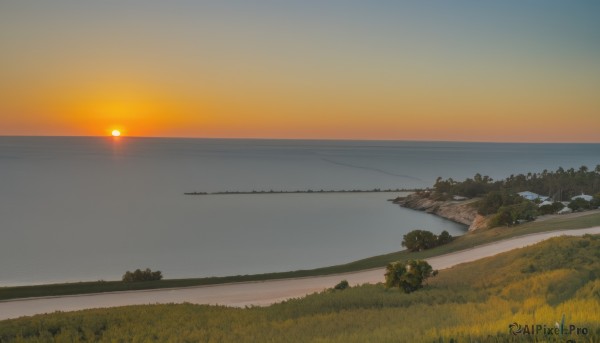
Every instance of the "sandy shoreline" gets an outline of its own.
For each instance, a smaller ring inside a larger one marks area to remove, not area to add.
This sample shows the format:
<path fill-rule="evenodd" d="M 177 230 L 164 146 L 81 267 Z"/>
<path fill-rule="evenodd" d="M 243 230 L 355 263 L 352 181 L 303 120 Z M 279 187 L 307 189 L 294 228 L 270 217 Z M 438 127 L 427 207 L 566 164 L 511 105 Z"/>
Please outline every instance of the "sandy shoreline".
<path fill-rule="evenodd" d="M 332 287 L 344 278 L 352 285 L 383 282 L 384 268 L 378 268 L 369 270 L 324 276 L 227 284 L 165 289 L 120 292 L 12 300 L 0 302 L 0 320 L 58 311 L 72 311 L 93 308 L 162 303 L 174 303 L 215 304 L 239 307 L 254 305 L 264 306 L 292 298 L 297 298 Z M 445 269 L 463 263 L 494 255 L 514 249 L 534 244 L 549 238 L 563 235 L 576 236 L 587 234 L 600 234 L 600 227 L 583 229 L 556 231 L 532 234 L 499 241 L 456 252 L 427 259 L 434 269 Z"/>

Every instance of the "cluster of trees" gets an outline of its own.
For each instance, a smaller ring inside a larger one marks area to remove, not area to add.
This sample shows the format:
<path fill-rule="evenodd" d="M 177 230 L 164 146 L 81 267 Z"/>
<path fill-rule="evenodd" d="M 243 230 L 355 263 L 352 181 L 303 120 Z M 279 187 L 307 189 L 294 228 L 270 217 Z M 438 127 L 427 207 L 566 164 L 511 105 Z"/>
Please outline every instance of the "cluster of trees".
<path fill-rule="evenodd" d="M 517 194 L 509 192 L 505 190 L 495 190 L 488 193 L 477 203 L 477 207 L 478 213 L 485 216 L 492 214 L 497 213 L 501 207 L 516 205 L 527 201 Z"/>
<path fill-rule="evenodd" d="M 582 166 L 577 169 L 571 168 L 566 170 L 560 167 L 554 172 L 545 170 L 540 173 L 533 173 L 514 175 L 509 176 L 504 182 L 504 187 L 511 189 L 517 190 L 517 192 L 527 190 L 540 194 L 548 195 L 554 198 L 558 201 L 563 201 L 568 200 L 582 192 L 589 194 L 594 194 L 600 192 L 600 165 L 598 165 L 592 170 L 586 166 Z"/>
<path fill-rule="evenodd" d="M 569 208 L 574 211 L 579 211 L 591 209 L 600 207 L 600 192 L 593 197 L 591 201 L 586 201 L 585 199 L 581 198 L 577 198 L 571 201 L 568 205 Z"/>
<path fill-rule="evenodd" d="M 564 201 L 583 192 L 589 194 L 595 194 L 600 192 L 600 165 L 598 165 L 592 170 L 586 166 L 582 166 L 578 169 L 571 168 L 566 170 L 560 166 L 556 171 L 551 171 L 545 170 L 540 173 L 532 173 L 512 175 L 503 180 L 495 181 L 488 176 L 484 176 L 477 174 L 472 178 L 468 178 L 463 182 L 456 181 L 451 178 L 443 180 L 440 176 L 434 185 L 434 191 L 438 197 L 456 195 L 468 197 L 482 196 L 493 191 L 506 191 L 510 193 L 517 193 L 523 191 L 531 191 L 536 193 L 550 196 L 558 201 Z"/>
<path fill-rule="evenodd" d="M 444 230 L 440 235 L 436 235 L 429 231 L 423 230 L 413 230 L 403 236 L 402 246 L 406 248 L 411 251 L 419 251 L 429 249 L 441 245 L 448 243 L 454 239 L 448 232 Z"/>
<path fill-rule="evenodd" d="M 482 215 L 487 215 L 494 214 L 490 223 L 493 226 L 510 226 L 518 223 L 522 221 L 530 221 L 535 219 L 538 215 L 553 214 L 558 212 L 566 206 L 560 202 L 555 202 L 538 207 L 536 203 L 525 199 L 516 194 L 511 194 L 507 192 L 492 191 L 483 198 L 478 204 L 478 213 Z M 581 198 L 577 198 L 569 202 L 568 207 L 573 211 L 580 211 L 600 207 L 600 192 L 593 197 L 592 201 L 587 201 Z"/>
<path fill-rule="evenodd" d="M 534 203 L 527 200 L 523 199 L 523 201 L 511 205 L 503 206 L 499 208 L 497 213 L 492 218 L 490 223 L 492 227 L 497 226 L 511 226 L 520 222 L 525 221 L 532 221 L 537 217 L 538 213 L 538 208 Z"/>
<path fill-rule="evenodd" d="M 122 276 L 122 281 L 127 282 L 149 281 L 153 281 L 160 280 L 163 278 L 161 271 L 152 271 L 148 268 L 144 270 L 137 269 L 133 272 L 128 271 Z"/>
<path fill-rule="evenodd" d="M 438 178 L 434 186 L 434 197 L 441 199 L 446 199 L 456 195 L 468 197 L 483 197 L 476 205 L 478 213 L 485 216 L 494 215 L 491 220 L 490 225 L 494 226 L 513 225 L 523 221 L 529 221 L 535 219 L 538 215 L 555 213 L 561 210 L 564 206 L 560 201 L 568 200 L 580 193 L 597 194 L 591 202 L 580 199 L 572 200 L 568 206 L 574 211 L 583 210 L 600 206 L 600 164 L 592 170 L 585 166 L 581 166 L 577 171 L 573 168 L 566 170 L 560 167 L 554 172 L 545 170 L 540 173 L 532 173 L 512 175 L 503 180 L 495 181 L 489 177 L 478 174 L 461 182 L 456 181 L 451 178 L 447 179 Z M 521 197 L 517 193 L 524 191 L 528 191 L 549 196 L 556 202 L 538 208 L 536 204 Z"/>
<path fill-rule="evenodd" d="M 463 182 L 456 181 L 451 178 L 445 180 L 440 177 L 438 177 L 434 185 L 434 191 L 438 197 L 445 196 L 451 196 L 456 195 L 468 197 L 470 198 L 480 196 L 498 188 L 498 182 L 494 182 L 493 179 L 488 176 L 483 176 L 478 173 L 472 179 L 468 178 Z"/>
<path fill-rule="evenodd" d="M 495 214 L 490 223 L 493 226 L 498 226 L 505 225 L 509 226 L 517 223 L 520 221 L 529 221 L 535 219 L 538 214 L 538 209 L 536 205 L 530 201 L 527 200 L 517 194 L 511 193 L 505 190 L 499 191 L 491 191 L 480 200 L 477 204 L 478 213 L 485 216 Z"/>
<path fill-rule="evenodd" d="M 538 207 L 536 203 L 525 199 L 516 194 L 512 194 L 505 191 L 492 191 L 485 196 L 482 200 L 478 202 L 478 213 L 482 215 L 487 215 L 494 214 L 490 223 L 493 226 L 510 226 L 518 223 L 522 221 L 530 221 L 535 219 L 538 215 L 553 214 L 561 210 L 566 206 L 559 202 L 555 202 Z M 573 211 L 580 211 L 600 207 L 600 193 L 595 195 L 591 201 L 587 201 L 581 198 L 577 198 L 571 201 L 567 206 Z"/>
<path fill-rule="evenodd" d="M 406 293 L 410 293 L 423 287 L 423 282 L 429 277 L 437 275 L 437 271 L 433 271 L 432 267 L 425 260 L 410 260 L 406 262 L 399 261 L 388 264 L 386 268 L 385 279 L 385 286 L 388 288 L 398 288 L 402 290 Z"/>

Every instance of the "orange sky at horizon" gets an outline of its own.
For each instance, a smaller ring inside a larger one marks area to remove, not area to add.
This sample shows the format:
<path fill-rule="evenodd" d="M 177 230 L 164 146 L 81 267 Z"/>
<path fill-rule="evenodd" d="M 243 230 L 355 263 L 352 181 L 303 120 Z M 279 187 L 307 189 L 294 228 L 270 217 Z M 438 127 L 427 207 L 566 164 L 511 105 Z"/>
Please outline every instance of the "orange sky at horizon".
<path fill-rule="evenodd" d="M 10 117 L 2 135 L 103 136 L 118 128 L 125 136 L 168 137 L 242 138 L 321 139 L 396 140 L 489 141 L 542 142 L 598 142 L 599 118 L 592 116 L 569 114 L 568 103 L 561 107 L 555 102 L 548 106 L 518 102 L 521 106 L 517 108 L 511 103 L 465 103 L 464 98 L 431 96 L 432 103 L 426 103 L 426 94 L 413 94 L 407 98 L 389 96 L 387 102 L 384 95 L 345 99 L 323 99 L 319 102 L 308 100 L 318 98 L 320 94 L 309 94 L 303 102 L 280 97 L 278 101 L 269 101 L 264 95 L 238 99 L 232 102 L 209 95 L 198 101 L 175 96 L 167 97 L 168 92 L 135 91 L 93 92 L 72 90 L 73 99 L 44 91 L 49 97 L 30 104 L 30 108 L 14 108 L 21 113 L 12 124 Z M 47 110 L 44 115 L 37 114 L 36 106 Z"/>
<path fill-rule="evenodd" d="M 177 1 L 171 6 L 152 1 L 142 8 L 108 3 L 75 6 L 71 1 L 59 0 L 54 4 L 39 2 L 35 6 L 17 2 L 0 5 L 0 46 L 4 47 L 0 60 L 0 135 L 85 136 L 107 136 L 116 128 L 125 136 L 162 137 L 316 139 L 476 141 L 511 142 L 600 142 L 600 53 L 593 31 L 600 28 L 587 5 L 573 6 L 554 4 L 543 10 L 513 2 L 505 4 L 461 4 L 457 9 L 439 1 L 439 9 L 418 4 L 388 5 L 348 5 L 345 12 L 326 4 L 245 7 L 244 15 L 238 14 L 239 6 L 203 5 Z M 513 22 L 506 27 L 507 14 Z"/>

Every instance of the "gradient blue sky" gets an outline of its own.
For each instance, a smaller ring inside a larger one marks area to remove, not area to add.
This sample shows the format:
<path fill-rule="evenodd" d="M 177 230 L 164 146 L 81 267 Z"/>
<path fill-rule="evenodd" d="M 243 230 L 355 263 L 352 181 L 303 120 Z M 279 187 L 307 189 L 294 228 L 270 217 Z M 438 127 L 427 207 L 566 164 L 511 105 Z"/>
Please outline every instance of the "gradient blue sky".
<path fill-rule="evenodd" d="M 0 1 L 0 135 L 102 135 L 117 127 L 129 135 L 154 136 L 461 140 L 474 141 L 600 141 L 600 96 L 600 1 L 214 1 L 50 1 Z"/>

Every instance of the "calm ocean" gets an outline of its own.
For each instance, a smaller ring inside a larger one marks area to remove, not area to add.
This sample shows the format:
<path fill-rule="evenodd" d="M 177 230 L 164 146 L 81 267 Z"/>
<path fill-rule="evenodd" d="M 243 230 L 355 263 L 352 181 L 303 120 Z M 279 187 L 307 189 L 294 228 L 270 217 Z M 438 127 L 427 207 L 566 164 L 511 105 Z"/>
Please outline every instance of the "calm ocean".
<path fill-rule="evenodd" d="M 465 232 L 463 226 L 423 213 L 403 209 L 385 201 L 399 194 L 389 193 L 237 195 L 185 196 L 184 192 L 273 190 L 407 188 L 431 186 L 438 176 L 464 179 L 478 172 L 498 179 L 512 174 L 600 164 L 600 144 L 514 144 L 431 142 L 244 140 L 206 139 L 0 137 L 0 286 L 83 280 L 117 280 L 127 270 L 149 267 L 160 270 L 168 278 L 260 273 L 322 267 L 399 250 L 403 233 L 418 228 L 439 232 L 446 229 L 455 236 Z"/>

